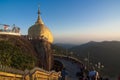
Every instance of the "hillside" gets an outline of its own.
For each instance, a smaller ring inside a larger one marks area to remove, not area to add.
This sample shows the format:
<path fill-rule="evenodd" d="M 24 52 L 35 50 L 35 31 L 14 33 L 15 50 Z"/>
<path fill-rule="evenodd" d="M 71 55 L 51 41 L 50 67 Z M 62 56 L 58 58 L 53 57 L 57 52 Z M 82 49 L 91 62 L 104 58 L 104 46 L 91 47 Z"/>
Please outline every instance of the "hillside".
<path fill-rule="evenodd" d="M 36 64 L 36 60 L 37 60 L 35 56 L 36 56 L 36 52 L 35 52 L 33 47 L 32 46 L 29 42 L 30 41 L 28 41 L 22 37 L 16 36 L 4 35 L 0 35 L 0 64 L 2 65 L 11 67 L 23 70 L 28 69 L 29 69 L 33 68 Z"/>
<path fill-rule="evenodd" d="M 56 44 L 53 44 L 52 46 L 53 54 L 60 55 L 64 55 L 68 56 L 69 54 L 68 49 L 64 48 L 63 47 Z"/>
<path fill-rule="evenodd" d="M 72 51 L 76 54 L 74 55 L 77 55 L 79 59 L 84 60 L 84 57 L 85 59 L 88 55 L 89 52 L 90 63 L 91 61 L 92 65 L 93 67 L 96 63 L 101 62 L 104 66 L 103 70 L 102 70 L 106 75 L 108 74 L 112 76 L 120 74 L 120 69 L 119 71 L 120 66 L 120 62 L 119 64 L 120 58 L 120 42 L 118 41 L 109 41 L 99 42 L 95 42 L 91 41 L 93 42 L 89 42 L 85 44 L 71 48 L 70 51 Z"/>

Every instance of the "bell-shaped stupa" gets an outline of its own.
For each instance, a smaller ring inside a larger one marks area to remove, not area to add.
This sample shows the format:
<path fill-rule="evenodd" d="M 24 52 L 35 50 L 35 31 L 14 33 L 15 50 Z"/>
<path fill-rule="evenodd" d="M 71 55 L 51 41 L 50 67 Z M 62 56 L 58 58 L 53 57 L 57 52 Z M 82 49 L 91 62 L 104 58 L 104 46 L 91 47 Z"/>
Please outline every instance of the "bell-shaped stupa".
<path fill-rule="evenodd" d="M 43 39 L 51 43 L 53 43 L 53 36 L 51 32 L 48 28 L 48 27 L 45 26 L 44 23 L 41 18 L 40 13 L 40 9 L 38 9 L 38 18 L 34 25 L 31 26 L 28 30 L 28 35 L 29 39 Z"/>

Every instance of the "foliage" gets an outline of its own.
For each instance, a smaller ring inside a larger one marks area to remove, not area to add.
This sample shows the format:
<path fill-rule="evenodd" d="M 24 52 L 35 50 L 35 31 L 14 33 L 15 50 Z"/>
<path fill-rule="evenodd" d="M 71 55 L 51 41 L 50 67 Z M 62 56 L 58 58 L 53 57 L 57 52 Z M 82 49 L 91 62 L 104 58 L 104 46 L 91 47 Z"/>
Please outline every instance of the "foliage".
<path fill-rule="evenodd" d="M 36 58 L 30 54 L 26 53 L 25 54 L 25 50 L 24 52 L 19 46 L 17 46 L 9 41 L 3 40 L 1 40 L 0 43 L 0 64 L 7 66 L 13 67 L 19 69 L 23 70 L 28 69 L 30 69 L 34 67 L 36 63 Z"/>
<path fill-rule="evenodd" d="M 61 47 L 56 45 L 52 45 L 52 49 L 54 53 L 54 54 L 59 55 L 68 55 L 68 53 L 67 49 L 65 49 Z"/>
<path fill-rule="evenodd" d="M 72 52 L 74 51 L 70 51 L 70 50 L 56 44 L 54 45 L 52 45 L 52 49 L 54 54 L 58 55 L 69 56 L 75 57 L 75 58 L 79 59 L 77 55 Z"/>

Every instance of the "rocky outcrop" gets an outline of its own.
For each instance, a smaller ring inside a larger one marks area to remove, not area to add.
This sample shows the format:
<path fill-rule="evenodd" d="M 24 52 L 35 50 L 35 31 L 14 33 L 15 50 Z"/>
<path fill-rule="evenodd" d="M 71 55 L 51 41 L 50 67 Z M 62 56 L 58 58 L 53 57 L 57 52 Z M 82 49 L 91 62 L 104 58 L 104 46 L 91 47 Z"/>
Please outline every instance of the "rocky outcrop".
<path fill-rule="evenodd" d="M 38 56 L 37 56 L 39 60 L 39 66 L 46 70 L 50 71 L 52 69 L 53 63 L 53 58 L 52 53 L 51 44 L 48 42 L 44 40 L 34 39 L 35 40 L 30 40 L 31 44 L 32 43 L 35 50 Z"/>
<path fill-rule="evenodd" d="M 12 66 L 17 68 L 19 69 L 28 69 L 25 66 L 28 66 L 33 65 L 32 67 L 33 67 L 37 66 L 49 71 L 52 69 L 53 63 L 53 58 L 52 54 L 51 43 L 50 43 L 47 41 L 38 39 L 30 40 L 28 42 L 27 38 L 23 37 L 24 36 L 20 36 L 4 35 L 0 35 L 0 47 L 1 45 L 0 49 L 1 53 L 0 51 L 0 59 L 1 57 L 1 56 L 5 56 L 8 52 L 9 56 L 7 56 L 4 58 L 3 57 L 3 61 L 5 59 L 6 61 L 7 63 L 8 61 L 8 65 L 5 66 L 13 65 Z M 34 66 L 33 64 L 33 62 L 31 62 L 32 58 L 35 58 Z M 22 68 L 23 67 L 19 67 L 19 65 L 23 66 L 24 65 L 24 67 Z M 8 58 L 8 60 L 6 60 L 6 57 Z M 27 65 L 28 63 L 26 62 L 29 62 L 29 65 Z M 16 64 L 16 65 L 13 64 L 16 62 Z M 2 64 L 4 64 L 3 62 L 2 60 Z M 12 59 L 11 57 L 12 55 Z M 10 59 L 9 61 L 9 57 Z M 15 60 L 19 60 L 17 61 Z M 13 62 L 14 60 L 15 62 Z"/>

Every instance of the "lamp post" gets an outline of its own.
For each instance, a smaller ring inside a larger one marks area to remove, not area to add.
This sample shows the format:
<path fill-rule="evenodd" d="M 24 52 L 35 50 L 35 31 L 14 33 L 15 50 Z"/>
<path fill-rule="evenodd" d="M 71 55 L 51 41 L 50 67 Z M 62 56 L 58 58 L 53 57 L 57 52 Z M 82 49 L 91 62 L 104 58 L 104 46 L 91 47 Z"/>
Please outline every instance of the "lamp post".
<path fill-rule="evenodd" d="M 55 54 L 55 49 L 53 49 L 53 54 Z"/>
<path fill-rule="evenodd" d="M 104 68 L 104 66 L 105 65 L 101 64 L 101 62 L 97 62 L 99 63 L 95 64 L 95 68 L 96 67 L 99 69 Z"/>
<path fill-rule="evenodd" d="M 95 64 L 95 66 L 100 74 L 101 73 L 103 73 L 101 71 L 104 67 L 103 63 L 102 65 L 101 62 L 97 62 L 99 63 Z"/>
<path fill-rule="evenodd" d="M 70 52 L 70 56 L 72 57 L 73 53 L 74 52 Z"/>
<path fill-rule="evenodd" d="M 86 58 L 84 58 L 84 60 L 86 63 L 88 70 L 90 66 L 90 59 L 89 55 L 90 57 L 89 51 Z"/>
<path fill-rule="evenodd" d="M 87 57 L 88 55 L 88 70 L 90 66 L 90 56 L 89 51 Z"/>
<path fill-rule="evenodd" d="M 68 56 L 68 50 L 66 48 L 65 55 Z"/>
<path fill-rule="evenodd" d="M 84 58 L 85 64 L 86 65 L 88 66 L 88 58 Z"/>

